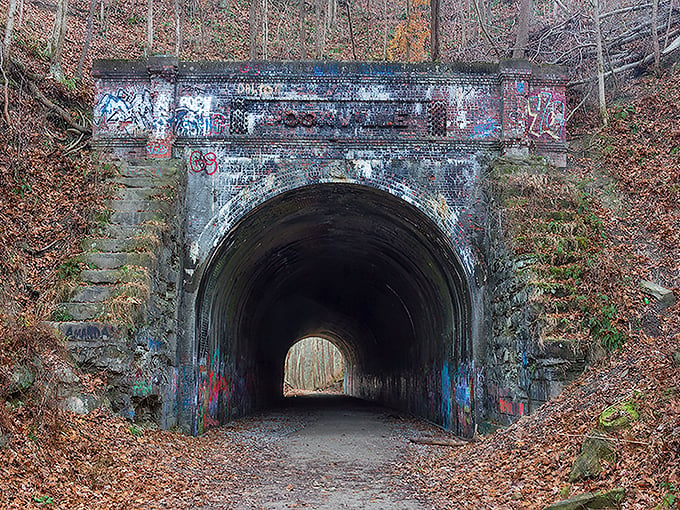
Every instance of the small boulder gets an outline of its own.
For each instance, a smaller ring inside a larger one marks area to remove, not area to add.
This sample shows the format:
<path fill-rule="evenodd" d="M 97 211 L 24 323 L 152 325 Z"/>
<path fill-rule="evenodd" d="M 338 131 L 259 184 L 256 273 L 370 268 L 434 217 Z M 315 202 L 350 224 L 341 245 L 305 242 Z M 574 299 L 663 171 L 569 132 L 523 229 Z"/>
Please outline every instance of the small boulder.
<path fill-rule="evenodd" d="M 99 407 L 99 401 L 93 396 L 86 394 L 81 394 L 77 395 L 73 395 L 61 401 L 60 405 L 62 409 L 73 412 L 77 414 L 84 415 Z"/>
<path fill-rule="evenodd" d="M 618 509 L 623 501 L 625 493 L 623 488 L 618 488 L 605 492 L 593 492 L 577 495 L 569 499 L 553 503 L 543 510 L 569 510 L 612 509 Z"/>
<path fill-rule="evenodd" d="M 587 435 L 582 446 L 581 453 L 573 463 L 569 479 L 570 484 L 576 482 L 589 478 L 593 478 L 598 476 L 604 471 L 603 462 L 610 464 L 616 463 L 616 453 L 610 441 L 610 438 L 600 433 L 594 431 Z"/>
<path fill-rule="evenodd" d="M 666 307 L 674 305 L 676 300 L 672 290 L 666 288 L 653 282 L 645 280 L 641 280 L 640 284 L 642 292 L 653 297 L 659 301 L 659 303 Z"/>
<path fill-rule="evenodd" d="M 27 365 L 20 364 L 15 367 L 11 377 L 11 383 L 9 391 L 10 394 L 17 393 L 23 393 L 30 389 L 35 381 L 35 374 Z"/>

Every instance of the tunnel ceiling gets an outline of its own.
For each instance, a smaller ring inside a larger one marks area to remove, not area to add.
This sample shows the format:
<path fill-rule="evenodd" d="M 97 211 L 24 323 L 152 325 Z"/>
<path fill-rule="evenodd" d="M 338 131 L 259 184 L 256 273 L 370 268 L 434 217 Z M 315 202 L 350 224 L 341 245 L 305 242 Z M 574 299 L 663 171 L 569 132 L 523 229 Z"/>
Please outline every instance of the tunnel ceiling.
<path fill-rule="evenodd" d="M 344 184 L 320 184 L 284 193 L 253 210 L 231 231 L 212 257 L 199 307 L 199 317 L 207 328 L 206 335 L 226 349 L 234 346 L 240 355 L 254 360 L 262 370 L 277 372 L 289 347 L 303 336 L 320 335 L 333 339 L 343 351 L 349 361 L 368 373 L 397 373 L 414 364 L 425 364 L 448 354 L 458 357 L 461 353 L 443 352 L 458 343 L 451 336 L 461 331 L 467 293 L 465 279 L 447 240 L 430 219 L 413 206 L 387 193 L 363 186 Z"/>

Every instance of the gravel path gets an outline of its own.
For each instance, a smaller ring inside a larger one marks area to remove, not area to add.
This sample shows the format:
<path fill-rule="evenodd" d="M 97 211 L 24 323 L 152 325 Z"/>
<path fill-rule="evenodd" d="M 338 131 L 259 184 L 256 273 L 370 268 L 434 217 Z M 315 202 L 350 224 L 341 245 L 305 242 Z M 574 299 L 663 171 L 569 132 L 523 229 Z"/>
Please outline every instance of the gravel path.
<path fill-rule="evenodd" d="M 434 508 L 415 492 L 409 483 L 395 474 L 397 468 L 407 462 L 408 454 L 422 448 L 409 442 L 410 437 L 445 437 L 446 433 L 431 425 L 409 418 L 399 416 L 393 411 L 366 402 L 337 395 L 312 395 L 287 399 L 286 408 L 237 421 L 215 432 L 226 440 L 250 451 L 256 462 L 239 470 L 220 496 L 220 483 L 207 488 L 205 508 L 231 508 L 236 510 L 305 508 L 329 510 L 354 509 L 428 510 Z"/>

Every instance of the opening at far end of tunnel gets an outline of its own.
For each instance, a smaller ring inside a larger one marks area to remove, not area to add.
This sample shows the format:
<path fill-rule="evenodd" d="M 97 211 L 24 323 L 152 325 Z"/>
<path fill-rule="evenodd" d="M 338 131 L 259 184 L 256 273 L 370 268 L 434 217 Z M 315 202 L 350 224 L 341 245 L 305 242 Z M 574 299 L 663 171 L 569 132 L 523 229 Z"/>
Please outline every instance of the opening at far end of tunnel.
<path fill-rule="evenodd" d="M 297 342 L 289 350 L 285 359 L 283 392 L 285 396 L 294 396 L 306 394 L 310 392 L 343 393 L 343 386 L 345 366 L 345 361 L 341 351 L 330 341 L 320 337 L 308 337 Z"/>
<path fill-rule="evenodd" d="M 447 236 L 422 210 L 387 192 L 361 185 L 329 183 L 299 188 L 276 196 L 247 213 L 220 242 L 206 266 L 197 302 L 198 407 L 195 417 L 196 432 L 280 401 L 285 380 L 284 366 L 289 350 L 298 340 L 313 337 L 331 340 L 344 357 L 344 393 L 405 410 L 455 430 L 472 423 L 472 402 L 460 402 L 455 391 L 471 359 L 469 282 Z"/>

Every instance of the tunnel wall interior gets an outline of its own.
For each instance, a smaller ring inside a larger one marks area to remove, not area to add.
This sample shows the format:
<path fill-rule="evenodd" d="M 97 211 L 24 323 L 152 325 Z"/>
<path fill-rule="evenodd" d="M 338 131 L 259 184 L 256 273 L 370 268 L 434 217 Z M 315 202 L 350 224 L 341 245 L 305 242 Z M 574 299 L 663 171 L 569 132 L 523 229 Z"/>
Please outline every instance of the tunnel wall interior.
<path fill-rule="evenodd" d="M 473 420 L 470 399 L 451 400 L 455 368 L 470 365 L 471 349 L 468 322 L 470 313 L 469 281 L 446 236 L 423 212 L 391 194 L 358 184 L 327 183 L 298 188 L 266 201 L 244 217 L 222 241 L 211 259 L 198 300 L 199 358 L 197 431 L 273 403 L 281 397 L 283 361 L 290 346 L 303 337 L 318 335 L 332 340 L 345 355 L 348 367 L 345 388 L 349 394 L 382 402 L 411 412 L 463 433 Z"/>
<path fill-rule="evenodd" d="M 278 394 L 286 349 L 304 335 L 319 334 L 333 339 L 353 363 L 347 383 L 349 392 L 403 408 L 470 436 L 483 399 L 484 319 L 484 258 L 476 251 L 474 239 L 485 228 L 478 183 L 485 158 L 499 154 L 525 154 L 531 149 L 562 165 L 566 153 L 564 72 L 554 68 L 538 68 L 520 60 L 493 64 L 439 64 L 425 65 L 313 62 L 190 63 L 156 56 L 147 62 L 98 61 L 95 66 L 94 145 L 124 160 L 185 160 L 188 175 L 184 194 L 184 256 L 178 316 L 177 373 L 177 421 L 194 434 L 268 404 Z"/>

